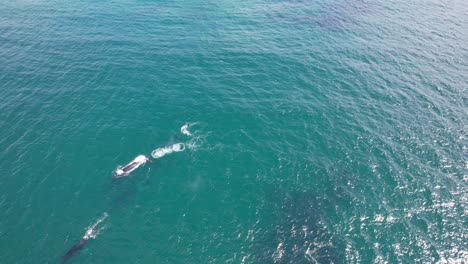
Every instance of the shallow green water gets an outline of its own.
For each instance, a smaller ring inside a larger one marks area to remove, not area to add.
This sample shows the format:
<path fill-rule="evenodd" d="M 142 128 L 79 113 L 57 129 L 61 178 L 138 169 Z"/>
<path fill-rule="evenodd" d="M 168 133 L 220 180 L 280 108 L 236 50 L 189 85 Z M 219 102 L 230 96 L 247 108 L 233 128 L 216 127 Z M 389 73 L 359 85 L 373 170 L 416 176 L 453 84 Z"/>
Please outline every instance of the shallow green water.
<path fill-rule="evenodd" d="M 116 1 L 4 1 L 0 6 L 0 169 L 0 256 L 3 263 L 57 263 L 105 211 L 109 214 L 103 231 L 69 262 L 73 263 L 467 263 L 468 161 L 467 147 L 468 5 L 465 1 L 366 1 L 362 0 L 278 1 Z M 125 179 L 112 181 L 112 171 L 140 154 L 149 155 L 153 149 L 177 142 L 191 143 L 185 152 L 171 154 L 144 166 Z M 188 121 L 193 137 L 182 135 L 178 129 Z"/>

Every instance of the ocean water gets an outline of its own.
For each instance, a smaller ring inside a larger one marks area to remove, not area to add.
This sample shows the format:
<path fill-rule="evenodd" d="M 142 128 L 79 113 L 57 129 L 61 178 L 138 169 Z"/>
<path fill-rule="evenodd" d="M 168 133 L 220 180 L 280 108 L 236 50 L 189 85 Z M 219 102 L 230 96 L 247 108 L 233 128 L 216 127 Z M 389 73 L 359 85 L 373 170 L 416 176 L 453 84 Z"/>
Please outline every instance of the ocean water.
<path fill-rule="evenodd" d="M 0 263 L 59 263 L 62 257 L 104 213 L 109 214 L 96 238 L 91 240 L 67 263 L 468 263 L 468 237 L 468 2 L 461 0 L 417 0 L 413 1 L 351 0 L 130 1 L 77 1 L 3 0 L 0 5 Z M 186 151 L 169 154 L 140 168 L 124 179 L 112 180 L 112 171 L 140 154 L 150 155 L 154 149 L 179 142 L 186 143 Z M 183 135 L 179 129 L 188 122 L 192 136 Z"/>

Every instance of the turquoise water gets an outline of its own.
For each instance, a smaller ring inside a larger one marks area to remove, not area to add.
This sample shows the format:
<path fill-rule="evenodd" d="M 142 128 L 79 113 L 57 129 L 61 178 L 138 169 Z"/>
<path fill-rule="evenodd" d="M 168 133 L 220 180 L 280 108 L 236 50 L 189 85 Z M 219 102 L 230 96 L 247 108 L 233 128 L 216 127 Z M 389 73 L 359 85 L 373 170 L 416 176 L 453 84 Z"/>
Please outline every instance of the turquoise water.
<path fill-rule="evenodd" d="M 468 2 L 461 0 L 382 1 L 353 0 L 281 1 L 248 0 L 234 1 L 6 1 L 0 5 L 0 212 L 0 257 L 3 263 L 57 263 L 105 211 L 109 214 L 99 235 L 68 263 L 468 263 L 467 229 L 468 221 L 468 95 Z M 148 155 L 156 148 L 179 142 L 187 143 L 187 150 L 155 160 L 123 179 L 112 181 L 112 171 L 140 154 Z M 180 134 L 180 127 L 189 122 L 193 137 Z"/>

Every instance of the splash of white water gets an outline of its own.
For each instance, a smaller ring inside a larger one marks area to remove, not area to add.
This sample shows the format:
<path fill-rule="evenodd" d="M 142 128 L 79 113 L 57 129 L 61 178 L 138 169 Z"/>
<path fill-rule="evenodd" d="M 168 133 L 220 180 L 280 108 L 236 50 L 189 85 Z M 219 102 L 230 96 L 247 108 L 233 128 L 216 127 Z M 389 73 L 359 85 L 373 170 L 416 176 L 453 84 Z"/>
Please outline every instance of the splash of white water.
<path fill-rule="evenodd" d="M 185 148 L 186 148 L 184 143 L 177 143 L 172 145 L 171 145 L 153 150 L 151 154 L 151 155 L 154 159 L 158 159 L 168 154 L 170 154 L 174 152 L 180 152 L 185 150 Z"/>
<path fill-rule="evenodd" d="M 84 236 L 83 235 L 83 239 L 88 240 L 91 238 L 95 239 L 100 232 L 100 231 L 104 229 L 104 227 L 99 229 L 96 227 L 108 217 L 108 215 L 105 211 L 103 215 L 103 216 L 98 219 L 92 226 L 88 227 L 88 228 Z"/>
<path fill-rule="evenodd" d="M 189 123 L 187 123 L 180 128 L 181 133 L 188 136 L 192 136 L 192 135 L 188 129 L 189 125 Z"/>

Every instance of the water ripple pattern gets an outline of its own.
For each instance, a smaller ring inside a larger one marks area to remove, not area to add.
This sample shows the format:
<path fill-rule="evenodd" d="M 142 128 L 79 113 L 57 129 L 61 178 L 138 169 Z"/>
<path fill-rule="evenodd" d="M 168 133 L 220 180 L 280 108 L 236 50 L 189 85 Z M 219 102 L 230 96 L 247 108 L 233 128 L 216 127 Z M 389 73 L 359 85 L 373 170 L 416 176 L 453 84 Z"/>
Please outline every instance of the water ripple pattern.
<path fill-rule="evenodd" d="M 0 169 L 0 257 L 4 263 L 56 263 L 84 233 L 83 228 L 104 211 L 112 215 L 99 239 L 91 240 L 72 261 L 84 263 L 468 263 L 468 165 L 468 2 L 463 0 L 439 1 L 328 0 L 152 1 L 5 1 L 0 6 Z M 150 153 L 158 146 L 169 146 L 183 141 L 188 150 L 150 162 L 124 180 L 111 182 L 114 165 L 133 159 L 136 153 Z M 181 133 L 180 127 L 192 120 L 187 129 L 194 137 Z"/>

